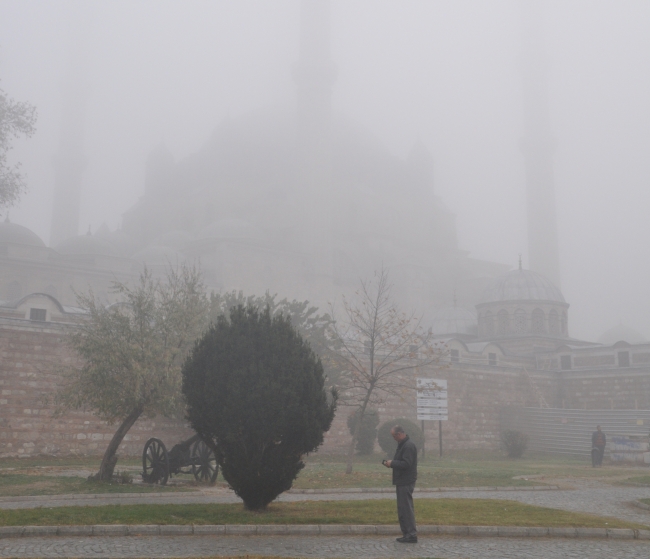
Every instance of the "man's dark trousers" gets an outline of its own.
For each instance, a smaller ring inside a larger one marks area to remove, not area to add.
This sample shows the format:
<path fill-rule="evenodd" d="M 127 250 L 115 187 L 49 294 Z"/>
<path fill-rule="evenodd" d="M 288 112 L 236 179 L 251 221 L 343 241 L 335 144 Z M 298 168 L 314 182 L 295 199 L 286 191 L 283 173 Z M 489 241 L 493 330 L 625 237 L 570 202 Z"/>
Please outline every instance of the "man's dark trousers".
<path fill-rule="evenodd" d="M 401 530 L 404 536 L 412 537 L 417 535 L 414 510 L 413 497 L 412 498 L 415 483 L 407 485 L 396 485 L 396 494 L 398 517 Z"/>
<path fill-rule="evenodd" d="M 413 501 L 413 492 L 417 478 L 417 449 L 414 443 L 407 437 L 399 443 L 390 467 L 393 469 L 393 483 L 396 487 L 396 494 L 398 518 L 403 535 L 407 537 L 417 537 L 417 533 L 415 519 Z"/>

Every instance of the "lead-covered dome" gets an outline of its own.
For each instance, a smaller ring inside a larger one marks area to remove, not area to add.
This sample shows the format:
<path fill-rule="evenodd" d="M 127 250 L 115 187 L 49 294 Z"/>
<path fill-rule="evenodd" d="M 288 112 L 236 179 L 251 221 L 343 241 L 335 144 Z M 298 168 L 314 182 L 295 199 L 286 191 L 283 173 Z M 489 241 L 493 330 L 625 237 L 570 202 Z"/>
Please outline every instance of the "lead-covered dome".
<path fill-rule="evenodd" d="M 486 339 L 497 338 L 508 338 L 526 336 L 561 338 L 568 338 L 568 305 L 559 289 L 543 275 L 520 267 L 494 279 L 484 292 L 481 302 L 477 305 L 479 337 Z"/>
<path fill-rule="evenodd" d="M 17 244 L 38 247 L 45 247 L 44 242 L 31 230 L 23 226 L 12 223 L 6 218 L 4 222 L 0 222 L 0 244 Z"/>
<path fill-rule="evenodd" d="M 494 279 L 483 293 L 480 304 L 515 301 L 541 301 L 565 303 L 565 299 L 557 286 L 541 274 L 532 271 L 519 268 Z"/>

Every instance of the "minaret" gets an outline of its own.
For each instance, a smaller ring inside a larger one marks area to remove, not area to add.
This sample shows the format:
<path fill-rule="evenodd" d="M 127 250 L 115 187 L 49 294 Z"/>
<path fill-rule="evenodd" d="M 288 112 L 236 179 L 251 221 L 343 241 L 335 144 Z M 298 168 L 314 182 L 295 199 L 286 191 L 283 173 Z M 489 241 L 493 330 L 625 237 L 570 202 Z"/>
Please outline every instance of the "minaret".
<path fill-rule="evenodd" d="M 79 39 L 78 34 L 72 31 L 70 40 L 67 72 L 63 80 L 61 123 L 59 146 L 53 162 L 55 174 L 54 194 L 50 241 L 50 246 L 54 246 L 65 239 L 79 234 L 80 203 L 83 174 L 86 166 L 86 159 L 83 152 L 85 115 L 85 106 L 87 95 L 85 47 Z"/>
<path fill-rule="evenodd" d="M 539 0 L 521 0 L 521 7 L 523 22 L 523 52 L 522 63 L 524 119 L 524 133 L 521 146 L 524 156 L 526 179 L 528 231 L 528 246 L 530 269 L 544 275 L 560 288 L 560 273 L 553 164 L 553 157 L 555 150 L 555 140 L 551 128 L 547 81 L 548 65 L 544 51 L 542 29 L 543 3 Z"/>
<path fill-rule="evenodd" d="M 332 216 L 331 153 L 331 117 L 332 89 L 336 76 L 336 71 L 330 55 L 330 0 L 301 0 L 299 58 L 292 69 L 297 91 L 297 164 L 300 198 L 304 219 L 301 225 L 304 248 L 315 256 L 313 260 L 317 269 L 315 273 L 319 275 L 330 275 L 332 271 Z"/>

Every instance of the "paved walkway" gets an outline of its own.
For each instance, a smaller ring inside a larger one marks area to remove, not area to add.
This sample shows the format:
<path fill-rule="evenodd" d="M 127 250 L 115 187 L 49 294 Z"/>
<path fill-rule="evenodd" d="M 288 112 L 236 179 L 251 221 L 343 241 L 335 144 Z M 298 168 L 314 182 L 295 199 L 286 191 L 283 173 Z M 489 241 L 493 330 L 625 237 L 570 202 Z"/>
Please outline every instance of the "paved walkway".
<path fill-rule="evenodd" d="M 421 537 L 420 543 L 413 545 L 397 544 L 392 537 L 377 536 L 371 537 L 358 536 L 350 537 L 250 536 L 246 537 L 232 536 L 152 537 L 34 538 L 0 540 L 0 557 L 82 557 L 86 558 L 105 557 L 162 557 L 236 556 L 259 555 L 297 557 L 385 558 L 404 557 L 437 557 L 447 559 L 564 559 L 568 558 L 611 559 L 647 559 L 650 553 L 650 543 L 637 541 L 547 539 Z"/>

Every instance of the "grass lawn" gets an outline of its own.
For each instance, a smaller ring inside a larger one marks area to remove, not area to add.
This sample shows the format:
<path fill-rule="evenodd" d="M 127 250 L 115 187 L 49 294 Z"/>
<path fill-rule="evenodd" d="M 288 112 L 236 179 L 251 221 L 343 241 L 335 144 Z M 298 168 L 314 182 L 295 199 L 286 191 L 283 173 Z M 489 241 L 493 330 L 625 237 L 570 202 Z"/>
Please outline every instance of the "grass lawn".
<path fill-rule="evenodd" d="M 627 478 L 621 481 L 621 483 L 626 484 L 624 483 L 637 484 L 646 485 L 650 486 L 650 475 L 646 475 L 644 476 L 636 476 Z"/>
<path fill-rule="evenodd" d="M 153 493 L 180 491 L 190 491 L 196 488 L 188 481 L 187 485 L 162 487 L 139 484 L 100 483 L 88 481 L 84 478 L 79 477 L 14 474 L 0 474 L 0 496 L 56 495 L 67 494 L 93 494 L 116 493 Z"/>
<path fill-rule="evenodd" d="M 397 524 L 395 500 L 381 500 L 351 501 L 311 501 L 271 504 L 265 512 L 250 512 L 245 510 L 242 504 L 142 505 L 127 505 L 96 507 L 72 507 L 4 510 L 0 510 L 0 525 L 78 525 L 101 524 Z M 465 525 L 553 526 L 629 528 L 638 528 L 642 526 L 616 519 L 533 506 L 513 501 L 485 499 L 416 499 L 415 505 L 418 524 Z"/>
<path fill-rule="evenodd" d="M 644 469 L 615 465 L 605 465 L 601 468 L 592 468 L 589 461 L 585 459 L 530 454 L 521 459 L 511 460 L 496 452 L 457 452 L 441 459 L 430 451 L 419 463 L 418 487 L 528 486 L 549 483 L 558 478 L 598 479 L 603 482 L 618 482 L 627 480 L 638 483 L 650 482 L 650 476 L 629 477 L 634 471 L 645 473 Z M 193 476 L 175 476 L 173 480 L 181 484 L 164 488 L 143 486 L 138 484 L 128 485 L 93 484 L 86 481 L 85 477 L 67 477 L 55 474 L 64 470 L 97 471 L 100 461 L 100 457 L 74 457 L 59 458 L 37 457 L 21 459 L 0 459 L 0 496 L 37 495 L 80 493 L 136 492 L 194 490 Z M 381 465 L 382 455 L 378 453 L 371 456 L 356 456 L 353 474 L 345 475 L 345 456 L 315 453 L 307 458 L 305 467 L 292 487 L 298 489 L 329 489 L 359 487 L 391 487 L 391 472 Z M 139 477 L 141 462 L 137 456 L 118 460 L 117 471 L 128 470 L 135 479 Z"/>

